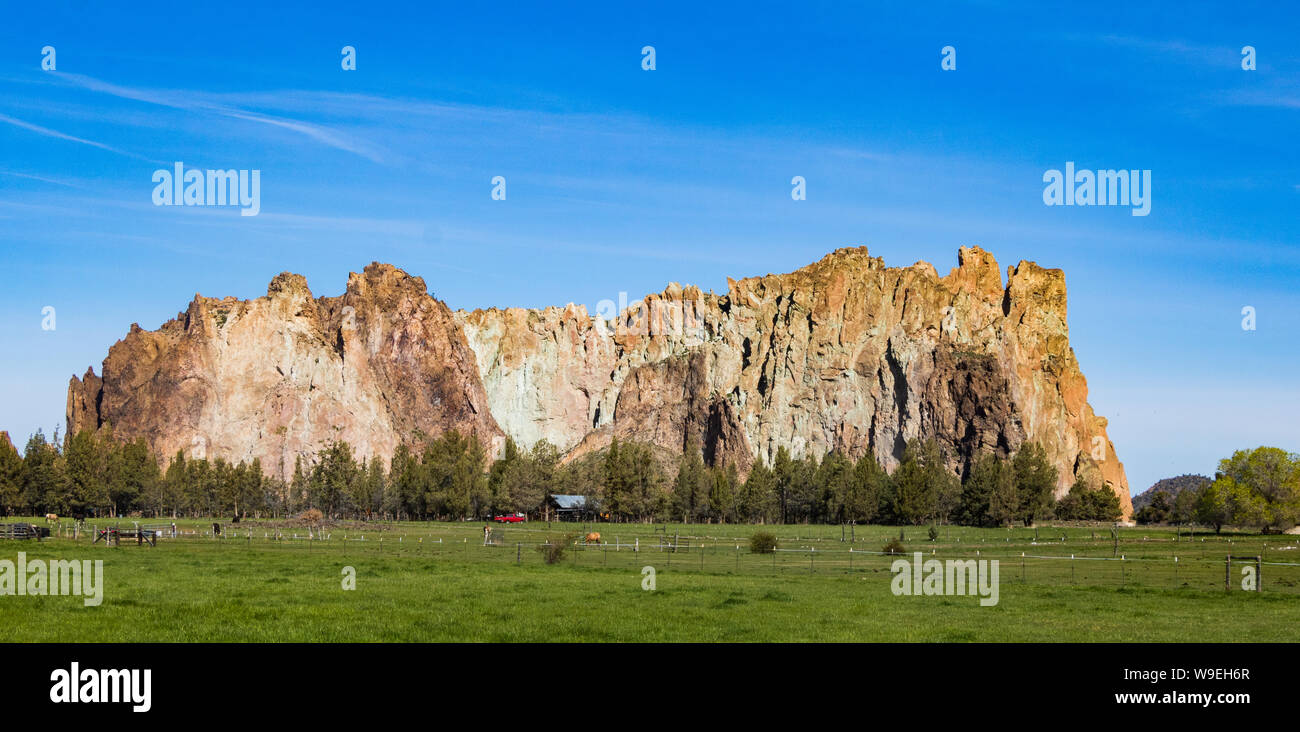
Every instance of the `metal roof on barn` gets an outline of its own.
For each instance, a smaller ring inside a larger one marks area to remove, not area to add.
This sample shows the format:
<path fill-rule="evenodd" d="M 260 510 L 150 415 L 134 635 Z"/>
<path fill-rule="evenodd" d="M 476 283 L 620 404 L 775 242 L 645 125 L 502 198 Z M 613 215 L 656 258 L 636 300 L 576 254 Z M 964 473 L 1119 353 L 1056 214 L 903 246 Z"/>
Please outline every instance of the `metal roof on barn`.
<path fill-rule="evenodd" d="M 587 497 L 580 495 L 551 495 L 552 498 L 558 508 L 565 509 L 578 509 L 585 508 L 587 501 Z"/>

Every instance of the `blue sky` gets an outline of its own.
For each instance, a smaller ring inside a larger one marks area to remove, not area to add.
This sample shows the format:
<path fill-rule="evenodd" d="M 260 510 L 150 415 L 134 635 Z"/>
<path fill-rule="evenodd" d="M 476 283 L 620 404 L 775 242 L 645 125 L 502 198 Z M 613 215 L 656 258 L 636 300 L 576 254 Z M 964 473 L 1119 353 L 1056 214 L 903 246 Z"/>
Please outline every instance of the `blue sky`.
<path fill-rule="evenodd" d="M 55 3 L 13 5 L 0 32 L 0 265 L 7 276 L 0 301 L 0 425 L 18 440 L 62 424 L 67 378 L 99 363 L 133 321 L 152 329 L 185 308 L 193 295 L 256 297 L 278 271 L 302 272 L 318 296 L 340 294 L 348 273 L 379 259 L 420 275 L 451 308 L 586 303 L 661 290 L 671 280 L 723 291 L 726 278 L 790 271 L 840 246 L 863 244 L 894 266 L 927 260 L 946 273 L 961 245 L 981 245 L 1005 266 L 1026 258 L 1067 272 L 1072 344 L 1136 493 L 1163 476 L 1212 470 L 1232 450 L 1266 443 L 1300 451 L 1296 366 L 1300 359 L 1300 12 L 1273 3 L 1053 6 L 1037 3 L 589 3 L 484 4 L 282 3 L 274 11 L 256 4 L 135 3 L 129 17 L 103 7 Z M 242 218 L 235 208 L 153 207 L 151 174 L 179 160 L 195 167 L 261 170 L 261 214 Z M 1150 169 L 1153 181 L 1152 213 L 1136 218 L 1125 207 L 1048 207 L 1042 203 L 1043 173 L 1068 161 L 1082 168 Z M 956 47 L 956 71 L 940 70 L 940 48 Z M 807 201 L 790 200 L 790 179 L 807 179 Z M 506 176 L 507 201 L 491 201 L 491 179 Z M 1240 69 L 1244 45 L 1257 48 L 1257 70 Z M 357 48 L 357 70 L 339 67 L 344 45 Z M 56 307 L 57 329 L 41 330 L 43 306 Z M 1243 331 L 1241 308 L 1257 311 L 1257 331 Z M 55 47 L 56 71 L 40 69 L 45 45 Z M 645 45 L 656 48 L 656 70 L 640 68 Z"/>

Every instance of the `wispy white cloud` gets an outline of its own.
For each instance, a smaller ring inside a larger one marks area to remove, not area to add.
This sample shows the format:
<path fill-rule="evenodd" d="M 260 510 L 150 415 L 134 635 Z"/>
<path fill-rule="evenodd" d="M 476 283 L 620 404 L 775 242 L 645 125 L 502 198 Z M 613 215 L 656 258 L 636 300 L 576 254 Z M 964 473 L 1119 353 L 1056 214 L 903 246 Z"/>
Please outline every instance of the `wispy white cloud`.
<path fill-rule="evenodd" d="M 271 126 L 301 134 L 327 146 L 361 156 L 377 163 L 388 163 L 388 156 L 382 147 L 321 125 L 300 120 L 270 115 L 225 104 L 215 100 L 213 95 L 190 91 L 154 90 L 123 86 L 80 74 L 58 72 L 58 78 L 84 89 L 125 99 L 189 112 L 208 113 Z"/>
<path fill-rule="evenodd" d="M 1180 57 L 1184 60 L 1222 67 L 1229 69 L 1240 59 L 1240 47 L 1207 45 L 1176 39 L 1156 39 L 1114 34 L 1107 34 L 1096 39 L 1107 45 L 1128 48 Z"/>
<path fill-rule="evenodd" d="M 1286 109 L 1300 109 L 1300 95 L 1291 95 L 1285 92 L 1273 92 L 1261 90 L 1240 90 L 1221 96 L 1222 101 L 1238 106 Z"/>
<path fill-rule="evenodd" d="M 594 140 L 619 149 L 654 149 L 654 160 L 690 160 L 701 141 L 706 139 L 711 156 L 742 156 L 753 159 L 785 156 L 793 144 L 819 156 L 826 155 L 859 163 L 897 162 L 899 154 L 835 145 L 821 149 L 815 144 L 790 140 L 784 134 L 744 133 L 700 127 L 685 129 L 629 112 L 576 112 L 551 108 L 518 108 L 348 92 L 290 89 L 272 91 L 218 92 L 184 89 L 153 89 L 127 86 L 80 74 L 64 72 L 41 73 L 44 82 L 194 114 L 208 114 L 286 130 L 333 149 L 340 150 L 383 165 L 441 172 L 466 167 L 465 150 L 475 150 L 473 165 L 485 158 L 518 159 L 520 150 L 560 147 L 575 151 L 592 151 Z M 157 119 L 122 117 L 119 110 L 106 110 L 101 107 L 94 112 L 101 117 L 116 113 L 115 123 L 136 126 L 158 126 Z"/>
<path fill-rule="evenodd" d="M 0 170 L 0 175 L 3 175 L 20 178 L 38 181 L 71 188 L 83 188 L 83 186 L 63 180 L 38 175 L 9 171 Z"/>
<path fill-rule="evenodd" d="M 149 160 L 142 156 L 99 142 L 71 135 L 38 125 L 0 113 L 0 121 L 45 136 L 90 146 L 121 155 L 144 160 Z"/>

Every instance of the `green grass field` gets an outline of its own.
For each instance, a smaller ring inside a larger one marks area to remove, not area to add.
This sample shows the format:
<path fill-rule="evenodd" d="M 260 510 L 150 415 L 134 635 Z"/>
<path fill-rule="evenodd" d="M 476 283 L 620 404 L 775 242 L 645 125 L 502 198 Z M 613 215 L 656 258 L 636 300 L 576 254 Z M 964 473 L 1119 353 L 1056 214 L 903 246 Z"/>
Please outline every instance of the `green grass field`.
<path fill-rule="evenodd" d="M 900 535 L 898 527 L 856 527 L 852 541 L 841 541 L 841 527 L 670 525 L 661 533 L 649 525 L 525 525 L 496 527 L 502 545 L 483 546 L 482 523 L 412 523 L 335 527 L 309 542 L 306 530 L 258 520 L 227 527 L 221 539 L 205 535 L 211 521 L 180 521 L 181 538 L 160 540 L 157 546 L 91 544 L 91 535 L 0 543 L 0 559 L 103 559 L 105 576 L 103 605 L 85 608 L 80 597 L 0 596 L 2 639 L 21 642 L 196 641 L 632 641 L 1296 641 L 1300 612 L 1300 548 L 1300 537 L 1201 533 L 1178 537 L 1173 529 L 1122 529 L 1117 554 L 1108 527 L 1017 529 L 942 528 L 933 542 L 924 527 L 903 528 L 907 552 L 922 551 L 930 558 L 976 557 L 1000 560 L 999 603 L 982 608 L 975 596 L 894 596 L 890 588 L 892 558 L 877 554 L 887 539 Z M 586 529 L 600 531 L 603 542 L 637 546 L 572 548 L 558 564 L 547 565 L 535 545 Z M 1244 592 L 1234 565 L 1232 592 L 1224 591 L 1225 555 L 1263 557 L 1263 592 Z M 778 534 L 782 551 L 767 556 L 748 553 L 747 538 L 758 529 Z M 642 569 L 655 567 L 656 590 L 642 590 Z M 343 567 L 355 568 L 356 590 L 342 590 Z M 680 551 L 663 551 L 664 537 Z"/>

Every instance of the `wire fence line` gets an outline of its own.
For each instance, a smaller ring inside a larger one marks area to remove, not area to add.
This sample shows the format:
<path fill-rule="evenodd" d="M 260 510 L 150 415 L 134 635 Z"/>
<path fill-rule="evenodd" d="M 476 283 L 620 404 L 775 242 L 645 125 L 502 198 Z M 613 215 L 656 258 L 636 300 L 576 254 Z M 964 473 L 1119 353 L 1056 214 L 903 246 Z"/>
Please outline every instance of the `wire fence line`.
<path fill-rule="evenodd" d="M 408 532 L 335 530 L 295 531 L 261 528 L 242 529 L 234 528 L 218 533 L 209 530 L 178 529 L 173 533 L 168 531 L 168 525 L 144 525 L 139 529 L 157 532 L 158 538 L 241 540 L 258 539 L 280 541 L 325 541 L 424 542 L 441 543 L 450 538 L 425 534 L 413 536 Z M 747 547 L 748 537 L 675 534 L 671 537 L 661 535 L 654 537 L 656 544 L 641 543 L 638 537 L 634 543 L 621 542 L 616 535 L 615 542 L 600 541 L 596 545 L 604 547 L 632 548 L 650 546 L 657 548 L 686 551 L 693 546 L 732 546 L 738 549 Z M 1296 550 L 1300 560 L 1300 539 L 1292 538 L 1281 546 L 1268 544 L 1267 537 L 1245 540 L 1228 537 L 1202 537 L 1198 539 L 1183 538 L 1180 545 L 1188 545 L 1188 555 L 1194 552 L 1217 559 L 1224 550 L 1238 551 L 1237 546 L 1244 546 L 1247 553 L 1251 551 L 1252 541 L 1266 551 Z M 1113 547 L 1118 555 L 1121 547 L 1125 549 L 1123 556 L 1129 561 L 1136 561 L 1144 557 L 1128 555 L 1147 545 L 1178 544 L 1178 540 L 1163 538 L 1137 540 L 1130 538 L 1113 543 L 1105 539 L 1080 539 L 1076 536 L 1073 540 L 1016 542 L 1020 545 L 1052 547 L 1083 546 L 1099 550 Z M 857 548 L 852 544 L 878 542 L 882 536 L 892 539 L 892 534 L 878 532 L 875 536 L 865 536 L 852 543 L 825 537 L 805 536 L 783 537 L 782 542 L 806 542 L 805 546 L 794 548 L 778 546 L 777 551 L 790 552 L 831 552 L 839 544 L 849 543 L 843 551 L 869 554 L 871 550 Z M 98 526 L 85 526 L 78 529 L 63 527 L 58 530 L 59 537 L 83 539 L 93 536 Z M 980 540 L 979 545 L 992 548 L 1002 544 L 1011 544 L 1014 537 L 1006 537 L 1003 542 Z M 509 533 L 555 533 L 540 529 L 521 529 L 511 526 Z M 475 541 L 480 535 L 461 535 L 459 543 Z M 956 541 L 938 543 L 941 547 L 962 544 L 960 537 Z M 1049 559 L 1060 559 L 1062 555 L 1029 555 Z M 490 533 L 492 537 L 504 536 L 504 530 L 497 529 Z M 1089 558 L 1080 553 L 1071 553 L 1070 557 Z M 919 540 L 913 544 L 923 546 L 927 541 Z M 983 556 L 981 549 L 974 549 L 976 555 Z M 575 543 L 583 543 L 579 537 Z"/>
<path fill-rule="evenodd" d="M 711 540 L 655 537 L 650 541 L 585 542 L 581 539 L 566 543 L 533 535 L 538 532 L 496 531 L 490 541 L 479 535 L 458 537 L 341 531 L 287 532 L 259 528 L 227 531 L 178 530 L 175 536 L 164 535 L 157 548 L 119 548 L 123 551 L 164 551 L 168 543 L 210 547 L 217 551 L 247 550 L 305 552 L 349 559 L 375 557 L 443 559 L 499 565 L 540 565 L 546 562 L 540 549 L 565 543 L 562 563 L 578 567 L 623 568 L 639 572 L 646 565 L 661 571 L 688 571 L 719 574 L 845 576 L 890 573 L 896 560 L 932 559 L 941 561 L 998 560 L 1001 582 L 1046 586 L 1125 586 L 1157 589 L 1242 590 L 1240 570 L 1254 567 L 1256 587 L 1263 593 L 1300 596 L 1300 562 L 1270 561 L 1259 555 L 1237 556 L 1232 542 L 1214 542 L 1214 553 L 1201 549 L 1200 542 L 1188 542 L 1188 548 L 1202 550 L 1189 555 L 1135 556 L 1123 551 L 1117 556 L 1099 556 L 1082 551 L 1066 554 L 1033 553 L 997 542 L 926 547 L 923 541 L 898 553 L 824 541 L 822 546 L 781 547 L 766 553 L 751 553 L 747 542 L 735 537 L 715 537 Z M 1095 552 L 1113 549 L 1112 543 L 1102 541 L 1083 548 Z M 79 539 L 88 542 L 93 532 L 83 531 Z M 507 538 L 521 533 L 520 541 Z"/>
<path fill-rule="evenodd" d="M 493 534 L 505 529 L 512 533 L 554 534 L 558 532 L 580 533 L 601 532 L 615 535 L 646 536 L 646 532 L 665 541 L 672 537 L 677 540 L 744 543 L 750 538 L 696 531 L 712 527 L 722 529 L 741 529 L 757 532 L 779 528 L 802 528 L 810 532 L 777 537 L 778 541 L 826 545 L 883 542 L 919 527 L 853 527 L 854 533 L 841 532 L 839 525 L 692 524 L 666 525 L 642 524 L 559 523 L 541 528 L 542 520 L 526 524 L 493 524 Z M 1091 541 L 1100 545 L 1112 545 L 1109 529 L 1100 533 L 1087 527 L 1056 527 L 1024 527 L 1000 529 L 968 527 L 942 527 L 939 543 L 1023 543 L 1027 545 L 1050 546 Z M 1291 545 L 1291 549 L 1300 549 L 1300 537 L 1286 534 L 1210 534 L 1206 536 L 1185 532 L 1175 535 L 1164 528 L 1164 535 L 1135 537 L 1142 529 L 1126 528 L 1115 543 L 1127 546 L 1168 543 L 1247 545 L 1258 543 L 1267 546 Z M 399 532 L 379 524 L 364 528 L 298 527 L 268 527 L 254 523 L 248 530 L 286 534 L 297 532 L 321 534 L 371 534 L 375 536 L 399 536 Z M 411 529 L 428 528 L 434 532 L 451 532 L 475 527 L 477 520 L 455 524 L 414 524 Z M 184 528 L 179 533 L 213 536 L 208 530 Z M 141 529 L 168 529 L 170 524 L 143 524 Z M 60 536 L 72 536 L 75 529 L 65 524 L 60 530 Z M 226 526 L 226 534 L 238 534 L 242 528 L 235 524 Z M 84 533 L 91 529 L 88 523 L 80 529 Z M 400 530 L 400 536 L 411 536 L 411 532 Z"/>

